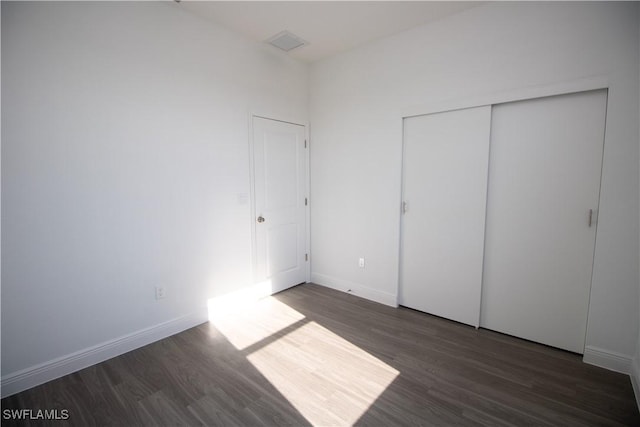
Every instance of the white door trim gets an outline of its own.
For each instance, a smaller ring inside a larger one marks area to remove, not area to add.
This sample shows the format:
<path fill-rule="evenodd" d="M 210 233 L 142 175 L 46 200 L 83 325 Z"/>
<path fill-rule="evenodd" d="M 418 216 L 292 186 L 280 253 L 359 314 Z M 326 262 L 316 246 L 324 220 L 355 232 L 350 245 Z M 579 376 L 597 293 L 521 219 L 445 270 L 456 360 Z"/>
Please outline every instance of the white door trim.
<path fill-rule="evenodd" d="M 406 108 L 402 112 L 402 120 L 410 117 L 463 109 L 488 105 L 495 105 L 510 102 L 581 92 L 602 89 L 608 89 L 610 85 L 608 76 L 596 76 L 587 78 L 546 85 L 542 85 L 518 88 L 510 90 L 456 99 L 440 100 L 425 104 Z"/>

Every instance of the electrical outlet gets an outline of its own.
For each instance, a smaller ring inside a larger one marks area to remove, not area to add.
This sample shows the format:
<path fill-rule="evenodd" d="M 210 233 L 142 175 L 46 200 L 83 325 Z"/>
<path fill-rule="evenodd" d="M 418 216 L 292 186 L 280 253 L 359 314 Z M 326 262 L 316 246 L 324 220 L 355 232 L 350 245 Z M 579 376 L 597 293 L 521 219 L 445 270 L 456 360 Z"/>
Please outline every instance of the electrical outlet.
<path fill-rule="evenodd" d="M 155 289 L 155 296 L 156 300 L 162 299 L 165 298 L 165 291 L 164 287 L 158 286 L 156 286 Z"/>
<path fill-rule="evenodd" d="M 365 259 L 364 257 L 360 257 L 359 259 L 359 263 L 358 264 L 360 268 L 364 268 L 365 266 Z"/>

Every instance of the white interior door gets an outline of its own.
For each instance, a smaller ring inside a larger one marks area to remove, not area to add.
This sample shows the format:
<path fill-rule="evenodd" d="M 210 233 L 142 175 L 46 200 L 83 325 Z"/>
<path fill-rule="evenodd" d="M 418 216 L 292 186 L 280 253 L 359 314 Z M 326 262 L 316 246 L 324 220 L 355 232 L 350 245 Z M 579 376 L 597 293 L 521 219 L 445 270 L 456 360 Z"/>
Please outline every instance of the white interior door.
<path fill-rule="evenodd" d="M 256 282 L 269 281 L 273 292 L 277 292 L 306 281 L 308 275 L 306 201 L 307 176 L 305 130 L 304 126 L 278 121 L 254 117 L 253 123 L 254 195 L 256 256 L 255 265 Z"/>
<path fill-rule="evenodd" d="M 403 216 L 402 234 L 400 303 L 405 306 L 475 326 L 479 323 L 485 221 L 491 106 L 485 106 L 404 119 L 404 145 L 403 198 L 406 209 Z"/>
<path fill-rule="evenodd" d="M 601 90 L 497 105 L 492 110 L 491 147 L 481 325 L 487 328 L 583 354 L 584 348 L 598 209 L 606 107 L 606 92 Z"/>

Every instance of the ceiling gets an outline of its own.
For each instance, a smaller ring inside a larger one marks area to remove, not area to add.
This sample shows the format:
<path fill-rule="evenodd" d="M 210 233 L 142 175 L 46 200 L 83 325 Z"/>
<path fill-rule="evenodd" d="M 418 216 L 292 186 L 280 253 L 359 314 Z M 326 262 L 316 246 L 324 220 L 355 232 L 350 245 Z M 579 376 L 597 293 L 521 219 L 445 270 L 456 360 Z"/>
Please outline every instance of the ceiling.
<path fill-rule="evenodd" d="M 185 10 L 258 42 L 265 41 L 285 29 L 310 43 L 289 52 L 290 57 L 309 63 L 332 56 L 373 40 L 391 35 L 456 13 L 481 4 L 477 2 L 414 1 L 190 1 L 184 0 L 177 5 Z"/>

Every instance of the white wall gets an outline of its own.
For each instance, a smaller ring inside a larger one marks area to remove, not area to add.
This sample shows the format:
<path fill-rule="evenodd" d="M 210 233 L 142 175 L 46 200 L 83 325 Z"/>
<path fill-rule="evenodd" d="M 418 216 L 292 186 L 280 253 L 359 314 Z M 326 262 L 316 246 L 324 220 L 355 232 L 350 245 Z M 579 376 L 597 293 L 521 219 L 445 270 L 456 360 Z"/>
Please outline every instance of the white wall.
<path fill-rule="evenodd" d="M 180 10 L 178 3 L 75 2 L 2 3 L 2 379 L 65 356 L 185 315 L 206 313 L 206 299 L 240 288 L 251 281 L 248 129 L 250 111 L 300 122 L 307 122 L 307 67 L 258 43 L 253 43 Z M 155 285 L 165 286 L 167 297 L 159 302 L 153 298 Z"/>
<path fill-rule="evenodd" d="M 587 338 L 588 350 L 629 367 L 638 337 L 638 209 L 639 199 L 638 86 L 639 64 L 637 3 L 526 3 L 513 2 L 483 5 L 441 21 L 372 43 L 355 50 L 313 65 L 310 76 L 312 233 L 312 280 L 388 303 L 394 301 L 398 286 L 399 212 L 401 176 L 402 113 L 413 107 L 451 99 L 492 96 L 501 92 L 601 76 L 609 80 L 609 99 L 600 210 Z M 367 257 L 366 269 L 358 269 L 358 256 Z"/>

